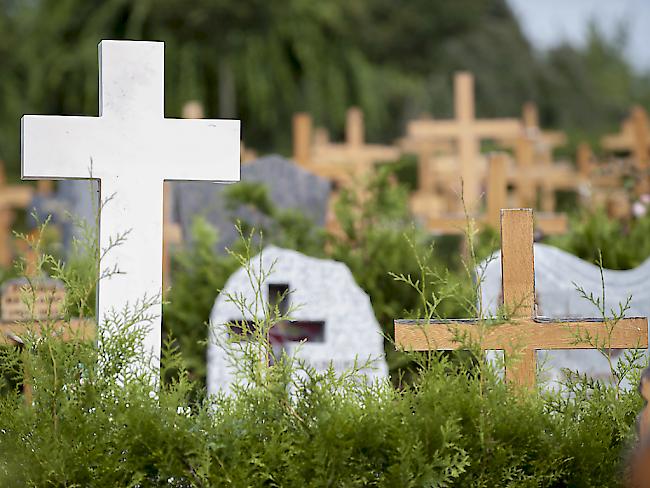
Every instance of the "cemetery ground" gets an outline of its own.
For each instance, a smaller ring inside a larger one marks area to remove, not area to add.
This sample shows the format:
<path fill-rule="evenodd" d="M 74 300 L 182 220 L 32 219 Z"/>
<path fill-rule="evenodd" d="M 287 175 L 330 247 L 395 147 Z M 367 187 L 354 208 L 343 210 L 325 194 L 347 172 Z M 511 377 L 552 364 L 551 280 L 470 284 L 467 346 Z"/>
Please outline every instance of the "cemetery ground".
<path fill-rule="evenodd" d="M 490 236 L 469 236 L 468 263 L 447 267 L 430 247 L 430 240 L 407 222 L 405 194 L 383 175 L 367 182 L 375 191 L 369 200 L 344 191 L 337 207 L 346 237 L 324 246 L 328 237 L 293 214 L 283 214 L 257 193 L 257 204 L 275 217 L 261 240 L 242 238 L 226 256 L 214 251 L 215 231 L 199 218 L 194 225 L 196 252 L 181 252 L 174 261 L 177 273 L 166 313 L 172 310 L 162 354 L 162 383 L 152 392 L 152 370 L 134 370 L 131 365 L 143 354 L 141 320 L 149 304 L 143 303 L 109 319 L 104 327 L 120 331 L 96 343 L 82 340 L 60 341 L 55 334 L 26 335 L 23 345 L 2 349 L 3 394 L 0 400 L 0 485 L 5 486 L 484 486 L 622 486 L 636 440 L 635 420 L 644 402 L 635 390 L 573 374 L 566 379 L 564 395 L 541 389 L 528 390 L 501 379 L 501 364 L 485 361 L 480 342 L 463 343 L 464 352 L 395 353 L 391 339 L 386 340 L 395 385 L 386 381 L 366 382 L 361 364 L 344 374 L 317 371 L 309 365 L 274 349 L 268 339 L 270 327 L 286 318 L 278 307 L 267 309 L 249 328 L 254 340 L 232 343 L 238 354 L 232 364 L 237 380 L 230 393 L 207 398 L 198 359 L 203 353 L 198 336 L 183 337 L 182 317 L 208 311 L 214 296 L 205 286 L 223 286 L 226 277 L 239 266 L 246 266 L 265 242 L 297 242 L 299 246 L 330 253 L 349 265 L 360 283 L 375 282 L 373 306 L 388 317 L 468 317 L 476 315 L 477 284 L 469 273 L 498 243 L 483 244 Z M 64 265 L 46 252 L 27 270 L 28 261 L 18 261 L 17 272 L 37 278 L 39 269 L 64 282 L 68 290 L 65 317 L 85 317 L 93 314 L 98 265 L 96 232 L 88 228 L 74 258 Z M 638 384 L 641 364 L 630 354 L 617 364 L 614 377 Z M 499 327 L 502 317 L 478 324 L 485 328 Z M 46 244 L 34 236 L 25 236 L 36 249 Z M 261 292 L 262 281 L 252 273 L 251 286 Z M 229 297 L 243 308 L 252 306 L 236 295 Z M 231 199 L 246 199 L 244 194 L 232 194 Z M 21 385 L 31 393 L 27 403 Z M 388 252 L 398 246 L 403 252 Z"/>

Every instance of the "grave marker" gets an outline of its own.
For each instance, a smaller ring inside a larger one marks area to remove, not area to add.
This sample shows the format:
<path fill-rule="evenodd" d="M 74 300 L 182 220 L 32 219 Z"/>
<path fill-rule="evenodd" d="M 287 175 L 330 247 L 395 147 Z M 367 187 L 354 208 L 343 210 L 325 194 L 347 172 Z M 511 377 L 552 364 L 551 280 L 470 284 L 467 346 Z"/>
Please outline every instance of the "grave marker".
<path fill-rule="evenodd" d="M 331 193 L 331 183 L 286 159 L 276 155 L 269 155 L 241 167 L 241 182 L 263 185 L 266 189 L 270 200 L 278 210 L 286 211 L 290 209 L 300 213 L 315 225 L 321 227 L 325 224 L 328 201 Z M 227 197 L 228 188 L 222 185 L 214 185 L 204 182 L 182 182 L 175 184 L 175 204 L 185 241 L 191 242 L 193 221 L 198 216 L 202 216 L 218 230 L 219 240 L 216 244 L 215 251 L 223 253 L 226 247 L 231 247 L 240 237 L 234 224 L 237 219 L 259 228 L 269 224 L 269 219 L 257 210 L 245 205 L 229 210 Z"/>
<path fill-rule="evenodd" d="M 294 160 L 301 166 L 318 175 L 332 180 L 342 184 L 348 184 L 355 176 L 364 175 L 376 164 L 384 162 L 392 162 L 398 160 L 400 156 L 400 149 L 393 146 L 366 143 L 363 113 L 358 107 L 351 107 L 346 113 L 345 142 L 341 143 L 331 143 L 326 131 L 318 129 L 312 138 L 312 121 L 309 114 L 303 113 L 294 114 L 293 127 Z"/>
<path fill-rule="evenodd" d="M 118 269 L 120 273 L 101 280 L 98 286 L 97 320 L 101 325 L 110 315 L 139 300 L 160 297 L 162 287 L 163 181 L 170 180 L 238 181 L 239 176 L 239 120 L 190 120 L 168 119 L 164 117 L 164 44 L 160 42 L 102 41 L 99 45 L 100 73 L 100 104 L 99 117 L 60 116 L 24 116 L 22 120 L 22 179 L 99 179 L 103 199 L 110 199 L 103 209 L 100 221 L 100 249 L 107 250 L 117 236 L 126 234 L 126 241 L 109 252 L 102 264 L 103 269 Z M 146 312 L 156 318 L 146 324 L 150 328 L 143 344 L 145 354 L 151 354 L 150 358 L 141 358 L 142 365 L 158 369 L 161 343 L 161 306 L 158 302 Z"/>
<path fill-rule="evenodd" d="M 601 139 L 601 145 L 605 150 L 616 153 L 624 153 L 630 157 L 629 166 L 634 169 L 637 182 L 635 189 L 637 196 L 650 193 L 650 123 L 647 113 L 643 107 L 637 105 L 632 108 L 629 116 L 621 123 L 621 127 L 619 133 L 605 135 Z"/>
<path fill-rule="evenodd" d="M 13 185 L 8 185 L 5 172 L 4 164 L 0 161 L 0 266 L 7 268 L 11 267 L 14 255 L 11 244 L 12 240 L 12 226 L 15 216 L 14 209 L 27 207 L 33 199 L 34 191 L 31 186 L 23 184 Z"/>
<path fill-rule="evenodd" d="M 463 182 L 463 189 L 468 208 L 472 208 L 479 201 L 481 190 L 480 174 L 476 172 L 476 166 L 480 156 L 480 144 L 482 140 L 490 139 L 499 140 L 508 140 L 516 138 L 522 130 L 520 121 L 512 118 L 494 119 L 475 119 L 474 80 L 472 74 L 467 72 L 460 72 L 455 74 L 454 81 L 454 96 L 455 118 L 450 120 L 421 120 L 411 121 L 407 127 L 408 138 L 437 141 L 453 140 L 456 144 L 458 156 L 460 176 Z"/>
<path fill-rule="evenodd" d="M 472 220 L 479 226 L 490 225 L 495 229 L 499 229 L 501 209 L 508 207 L 508 176 L 511 172 L 512 162 L 507 154 L 497 152 L 488 155 L 488 164 L 486 198 L 486 209 L 484 214 L 471 216 Z M 438 217 L 433 216 L 426 219 L 427 228 L 432 231 L 447 234 L 464 234 L 467 230 L 467 216 L 459 214 L 449 214 Z M 542 214 L 537 215 L 537 222 L 538 227 L 544 235 L 555 235 L 565 233 L 568 225 L 568 220 L 565 214 Z"/>
<path fill-rule="evenodd" d="M 229 366 L 233 361 L 221 347 L 230 337 L 229 324 L 253 320 L 252 313 L 258 313 L 257 319 L 264 320 L 267 304 L 275 302 L 279 307 L 287 307 L 288 303 L 277 303 L 278 292 L 290 289 L 290 301 L 297 306 L 290 314 L 293 324 L 283 324 L 275 331 L 277 324 L 271 329 L 271 340 L 290 354 L 294 353 L 321 373 L 331 365 L 338 374 L 348 370 L 358 358 L 360 366 L 368 359 L 375 359 L 374 368 L 363 368 L 368 378 L 387 377 L 387 367 L 384 357 L 384 341 L 368 296 L 356 283 L 348 267 L 343 263 L 311 257 L 292 250 L 267 245 L 260 255 L 249 259 L 250 273 L 255 277 L 264 276 L 263 282 L 251 284 L 247 269 L 241 268 L 231 275 L 215 302 L 210 318 L 211 338 L 208 347 L 208 391 L 212 394 L 229 387 L 234 378 Z M 230 301 L 226 295 L 242 297 L 252 307 L 243 314 L 238 305 Z"/>
<path fill-rule="evenodd" d="M 603 322 L 598 319 L 549 319 L 537 316 L 535 309 L 533 238 L 533 214 L 531 209 L 510 209 L 502 211 L 501 218 L 502 248 L 502 291 L 503 303 L 511 319 L 502 324 L 488 326 L 483 332 L 481 347 L 486 350 L 503 350 L 507 358 L 520 355 L 519 360 L 506 365 L 506 379 L 521 385 L 532 386 L 536 380 L 536 350 L 574 349 L 591 349 L 591 346 L 582 343 L 574 344 L 577 332 L 597 337 L 607 333 Z M 395 320 L 395 339 L 397 347 L 416 351 L 457 349 L 462 346 L 454 340 L 455 332 L 465 333 L 474 340 L 478 340 L 479 319 L 457 320 L 451 319 L 426 323 L 416 320 Z M 648 348 L 648 331 L 647 318 L 623 318 L 613 330 L 609 342 L 611 348 Z"/>

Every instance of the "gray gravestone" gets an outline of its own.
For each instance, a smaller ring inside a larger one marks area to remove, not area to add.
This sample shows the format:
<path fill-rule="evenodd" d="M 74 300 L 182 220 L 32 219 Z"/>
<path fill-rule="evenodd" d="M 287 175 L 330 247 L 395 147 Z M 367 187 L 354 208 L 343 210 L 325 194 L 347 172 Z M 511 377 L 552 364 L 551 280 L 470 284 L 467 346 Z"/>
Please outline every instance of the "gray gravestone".
<path fill-rule="evenodd" d="M 263 299 L 256 304 L 261 311 L 266 307 L 276 290 L 289 289 L 288 300 L 298 308 L 290 313 L 290 317 L 297 324 L 307 324 L 301 335 L 307 341 L 285 340 L 282 345 L 289 355 L 294 353 L 319 371 L 327 369 L 331 363 L 338 373 L 353 367 L 355 360 L 362 364 L 368 360 L 374 360 L 372 367 L 363 371 L 369 379 L 387 377 L 387 367 L 384 357 L 383 337 L 368 296 L 356 283 L 348 267 L 340 262 L 309 257 L 295 251 L 269 246 L 263 250 L 261 266 L 264 271 L 273 270 L 262 284 Z M 240 268 L 228 280 L 222 292 L 217 298 L 211 314 L 211 338 L 207 353 L 208 373 L 208 391 L 213 394 L 222 389 L 227 389 L 233 378 L 231 363 L 223 346 L 228 336 L 228 328 L 225 324 L 252 317 L 243 317 L 239 308 L 228 300 L 228 295 L 241 295 L 255 305 L 255 291 L 244 268 Z M 250 259 L 250 266 L 256 276 L 260 275 L 260 256 Z"/>
<path fill-rule="evenodd" d="M 555 318 L 570 317 L 601 317 L 598 308 L 580 295 L 575 285 L 582 287 L 588 295 L 593 292 L 594 297 L 600 297 L 602 292 L 600 271 L 598 267 L 557 248 L 536 242 L 534 246 L 535 268 L 535 288 L 538 315 Z M 611 309 L 618 310 L 619 303 L 624 304 L 629 296 L 633 297 L 625 316 L 650 316 L 650 260 L 646 260 L 642 265 L 635 269 L 626 271 L 604 270 L 605 296 L 605 304 L 609 317 Z M 597 350 L 538 351 L 538 364 L 542 365 L 544 373 L 543 378 L 550 381 L 553 387 L 563 376 L 560 368 L 576 370 L 595 378 L 604 379 L 610 378 L 608 363 Z M 496 253 L 491 261 L 478 268 L 484 269 L 482 291 L 483 308 L 487 313 L 494 314 L 501 299 L 501 272 L 500 253 Z"/>
<path fill-rule="evenodd" d="M 331 188 L 330 182 L 301 168 L 294 163 L 280 156 L 272 155 L 257 160 L 241 167 L 241 182 L 264 183 L 268 190 L 269 198 L 278 209 L 293 209 L 299 211 L 320 227 L 324 225 Z M 257 227 L 264 224 L 265 220 L 261 214 L 247 207 L 242 207 L 232 211 L 227 209 L 225 194 L 229 187 L 200 182 L 180 182 L 174 184 L 175 208 L 174 219 L 181 224 L 184 239 L 190 241 L 192 221 L 198 215 L 204 216 L 219 232 L 218 250 L 222 250 L 231 245 L 239 238 L 233 222 L 239 219 Z"/>
<path fill-rule="evenodd" d="M 80 226 L 81 222 L 93 228 L 96 224 L 99 201 L 99 192 L 97 180 L 70 180 L 60 180 L 57 185 L 57 192 L 51 196 L 44 196 L 36 194 L 31 205 L 39 220 L 43 221 L 49 216 L 51 224 L 61 228 L 64 250 L 69 251 L 74 237 L 80 237 L 81 231 Z"/>

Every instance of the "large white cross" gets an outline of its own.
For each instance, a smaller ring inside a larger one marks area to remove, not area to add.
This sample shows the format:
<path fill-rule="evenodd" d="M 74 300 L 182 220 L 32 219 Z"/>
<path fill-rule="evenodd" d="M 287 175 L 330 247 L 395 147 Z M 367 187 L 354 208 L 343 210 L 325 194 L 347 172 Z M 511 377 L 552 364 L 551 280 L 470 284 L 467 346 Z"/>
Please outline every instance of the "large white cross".
<path fill-rule="evenodd" d="M 118 311 L 140 299 L 160 295 L 162 285 L 163 181 L 168 180 L 200 180 L 230 182 L 239 180 L 240 160 L 240 122 L 235 120 L 195 120 L 165 119 L 164 114 L 164 42 L 103 41 L 99 44 L 100 88 L 99 117 L 71 116 L 24 116 L 22 120 L 22 179 L 81 179 L 94 178 L 100 181 L 101 199 L 112 198 L 103 208 L 100 218 L 100 249 L 107 249 L 112 238 L 129 230 L 125 243 L 113 248 L 102 263 L 102 269 L 117 267 L 122 273 L 100 282 L 98 287 L 97 320 L 102 325 L 112 311 Z M 144 346 L 152 355 L 143 362 L 158 369 L 161 344 L 161 305 L 157 304 L 147 311 L 156 316 L 147 334 Z"/>

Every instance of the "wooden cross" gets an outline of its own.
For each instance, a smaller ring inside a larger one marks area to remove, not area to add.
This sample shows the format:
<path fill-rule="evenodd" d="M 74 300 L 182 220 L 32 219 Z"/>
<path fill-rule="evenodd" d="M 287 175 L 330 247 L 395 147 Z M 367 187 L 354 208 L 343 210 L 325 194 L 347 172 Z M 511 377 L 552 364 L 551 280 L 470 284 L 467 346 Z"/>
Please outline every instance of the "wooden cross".
<path fill-rule="evenodd" d="M 159 298 L 162 291 L 163 191 L 164 180 L 238 181 L 239 177 L 240 123 L 235 120 L 185 120 L 164 118 L 164 46 L 163 42 L 103 41 L 99 44 L 100 74 L 100 104 L 99 117 L 24 116 L 22 120 L 22 178 L 27 179 L 99 179 L 103 199 L 110 199 L 103 208 L 100 220 L 100 250 L 110 250 L 101 264 L 102 269 L 118 269 L 119 273 L 99 281 L 97 319 L 100 326 L 114 313 L 118 314 L 127 307 L 133 308 L 136 301 L 146 299 L 153 304 L 144 312 L 150 319 L 137 324 L 147 329 L 139 365 L 158 370 L 161 345 L 161 306 Z M 117 247 L 112 244 L 117 236 L 125 236 L 126 240 Z"/>
<path fill-rule="evenodd" d="M 525 132 L 530 136 L 540 141 L 551 151 L 557 147 L 565 145 L 567 141 L 566 133 L 559 131 L 542 130 L 539 121 L 537 105 L 533 102 L 526 102 L 522 108 L 522 119 Z"/>
<path fill-rule="evenodd" d="M 312 137 L 312 123 L 311 118 L 308 114 L 300 113 L 294 115 L 293 124 L 294 160 L 300 165 L 316 174 L 343 184 L 349 183 L 354 176 L 366 174 L 375 164 L 395 161 L 399 159 L 401 153 L 398 147 L 376 144 L 366 144 L 365 139 L 365 133 L 363 113 L 358 107 L 352 107 L 346 112 L 345 143 L 334 143 L 330 142 L 326 132 L 322 130 L 317 132 L 317 137 Z"/>
<path fill-rule="evenodd" d="M 19 278 L 3 283 L 0 289 L 1 293 L 0 302 L 0 346 L 11 346 L 23 348 L 27 337 L 37 338 L 42 337 L 47 333 L 56 338 L 63 341 L 89 341 L 95 338 L 95 326 L 92 321 L 76 318 L 65 321 L 61 319 L 61 312 L 65 299 L 65 289 L 62 283 L 49 279 L 33 278 L 31 283 L 24 279 Z M 32 399 L 31 376 L 29 370 L 23 370 L 23 392 L 27 405 L 31 404 Z M 22 298 L 23 293 L 34 294 L 31 310 Z"/>
<path fill-rule="evenodd" d="M 650 193 L 650 123 L 647 113 L 643 107 L 639 106 L 634 106 L 631 111 L 630 116 L 624 120 L 619 133 L 606 135 L 602 137 L 601 142 L 602 147 L 608 151 L 630 153 L 633 159 L 633 165 L 638 173 L 637 178 L 636 192 L 637 196 L 644 194 Z"/>
<path fill-rule="evenodd" d="M 475 169 L 480 156 L 480 141 L 487 139 L 504 140 L 516 138 L 521 131 L 521 124 L 519 120 L 511 118 L 479 120 L 475 118 L 474 83 L 472 74 L 465 72 L 458 72 L 454 78 L 454 94 L 455 118 L 450 120 L 421 120 L 411 121 L 407 127 L 407 133 L 410 138 L 436 141 L 441 140 L 454 140 L 457 147 L 459 166 L 459 171 L 463 184 L 463 192 L 468 208 L 472 208 L 480 199 L 481 187 L 480 175 Z"/>
<path fill-rule="evenodd" d="M 11 247 L 12 237 L 12 226 L 14 219 L 14 209 L 27 207 L 32 201 L 34 193 L 34 188 L 26 184 L 12 185 L 7 184 L 4 164 L 0 161 L 0 266 L 6 268 L 11 267 L 14 254 Z"/>
<path fill-rule="evenodd" d="M 606 325 L 599 319 L 549 319 L 536 316 L 535 308 L 533 233 L 533 213 L 531 209 L 508 209 L 501 212 L 501 233 L 502 243 L 501 256 L 503 305 L 510 317 L 505 323 L 487 326 L 480 324 L 479 319 L 431 321 L 413 320 L 395 320 L 395 341 L 398 348 L 417 351 L 438 350 L 455 350 L 462 346 L 454 340 L 456 333 L 466 334 L 475 341 L 481 340 L 480 347 L 485 350 L 503 350 L 506 358 L 506 379 L 521 385 L 532 386 L 536 381 L 536 350 L 587 349 L 593 347 L 576 341 L 577 333 L 589 334 L 594 338 L 604 339 L 607 335 Z M 609 343 L 610 348 L 648 348 L 648 318 L 623 318 L 614 328 Z"/>
<path fill-rule="evenodd" d="M 508 207 L 508 177 L 512 164 L 507 154 L 498 152 L 489 154 L 486 196 L 486 209 L 485 214 L 473 217 L 474 222 L 479 226 L 488 225 L 495 229 L 499 229 L 501 209 Z M 464 234 L 467 230 L 467 216 L 451 214 L 439 216 L 435 215 L 426 218 L 427 228 L 434 232 L 448 234 Z M 555 235 L 565 233 L 568 226 L 568 220 L 566 214 L 538 214 L 536 223 L 544 235 Z"/>

